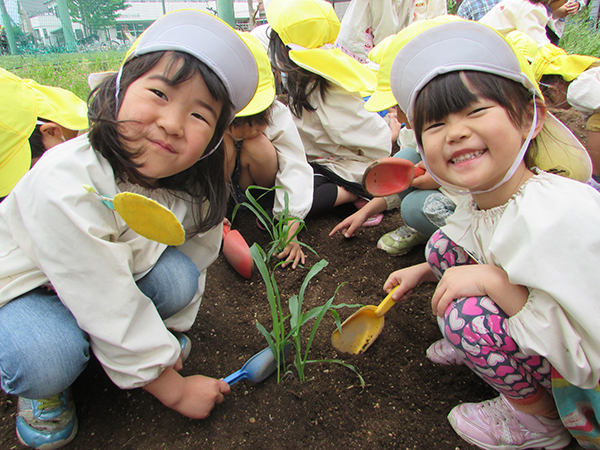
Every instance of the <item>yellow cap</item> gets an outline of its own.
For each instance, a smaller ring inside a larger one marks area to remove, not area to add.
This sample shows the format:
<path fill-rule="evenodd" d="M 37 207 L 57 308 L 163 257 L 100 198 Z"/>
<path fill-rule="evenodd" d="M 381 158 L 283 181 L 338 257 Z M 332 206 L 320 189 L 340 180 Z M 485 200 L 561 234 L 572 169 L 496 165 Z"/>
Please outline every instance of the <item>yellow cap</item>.
<path fill-rule="evenodd" d="M 562 49 L 552 44 L 548 44 L 540 47 L 532 63 L 532 69 L 537 82 L 539 82 L 544 75 L 561 75 L 565 81 L 570 82 L 576 78 L 587 69 L 591 67 L 600 65 L 600 59 L 589 56 L 581 55 L 569 55 Z"/>
<path fill-rule="evenodd" d="M 236 114 L 236 117 L 241 117 L 253 115 L 261 112 L 268 108 L 273 103 L 276 93 L 275 82 L 269 58 L 267 53 L 259 39 L 248 32 L 237 32 L 246 44 L 254 56 L 258 70 L 258 84 L 256 92 L 250 102 L 243 110 Z"/>
<path fill-rule="evenodd" d="M 377 76 L 377 86 L 375 91 L 371 97 L 366 101 L 365 108 L 369 111 L 375 112 L 387 110 L 398 103 L 394 97 L 390 85 L 390 76 L 391 68 L 397 54 L 403 46 L 415 36 L 425 30 L 437 25 L 449 22 L 464 20 L 456 16 L 449 15 L 443 15 L 430 20 L 416 22 L 401 30 L 398 34 L 391 36 L 388 42 L 384 44 L 386 40 L 383 41 L 370 52 L 369 58 L 374 56 L 376 60 L 379 59 L 379 68 Z M 371 54 L 382 44 L 385 45 L 373 55 Z"/>
<path fill-rule="evenodd" d="M 272 0 L 266 11 L 267 19 L 273 30 L 277 32 L 285 45 L 291 49 L 289 53 L 290 59 L 302 68 L 319 75 L 351 92 L 372 92 L 376 84 L 376 75 L 369 68 L 342 52 L 339 48 L 335 48 L 334 44 L 340 29 L 340 22 L 331 4 L 323 0 Z"/>
<path fill-rule="evenodd" d="M 520 52 L 524 56 L 527 61 L 532 62 L 538 50 L 538 45 L 536 41 L 528 35 L 518 30 L 514 30 L 506 35 L 506 40 L 512 44 L 513 48 Z"/>
<path fill-rule="evenodd" d="M 31 164 L 31 152 L 29 144 L 29 138 L 34 130 L 39 117 L 56 123 L 71 130 L 81 130 L 88 127 L 87 108 L 86 103 L 69 91 L 59 88 L 40 85 L 32 80 L 22 79 L 0 67 L 0 90 L 2 97 L 0 104 L 0 197 L 8 195 L 14 186 L 29 169 Z"/>

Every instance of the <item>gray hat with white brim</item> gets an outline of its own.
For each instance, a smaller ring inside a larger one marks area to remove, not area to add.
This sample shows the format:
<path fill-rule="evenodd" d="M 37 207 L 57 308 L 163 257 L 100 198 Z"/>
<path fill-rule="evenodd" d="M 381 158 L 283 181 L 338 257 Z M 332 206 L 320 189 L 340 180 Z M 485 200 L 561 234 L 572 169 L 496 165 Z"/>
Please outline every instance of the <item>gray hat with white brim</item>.
<path fill-rule="evenodd" d="M 529 64 L 521 54 L 513 49 L 511 45 L 501 34 L 489 27 L 479 23 L 470 21 L 453 21 L 438 25 L 416 34 L 397 54 L 391 69 L 390 80 L 391 89 L 400 107 L 405 113 L 409 121 L 413 122 L 414 106 L 418 94 L 431 80 L 440 75 L 457 71 L 476 71 L 489 73 L 513 80 L 527 88 L 534 97 L 543 98 L 535 81 Z M 536 139 L 538 150 L 534 158 L 535 164 L 543 170 L 556 172 L 568 177 L 582 181 L 588 181 L 591 175 L 591 162 L 586 150 L 573 134 L 553 116 L 548 113 L 543 129 Z M 526 142 L 516 164 L 522 159 L 529 143 Z M 462 190 L 444 183 L 446 187 L 458 192 Z"/>
<path fill-rule="evenodd" d="M 178 51 L 188 53 L 204 63 L 221 79 L 229 94 L 236 113 L 242 110 L 250 101 L 254 95 L 258 81 L 258 73 L 256 63 L 252 54 L 246 45 L 235 31 L 226 23 L 217 17 L 202 11 L 189 9 L 173 11 L 161 17 L 140 35 L 126 55 L 124 63 L 135 57 L 153 52 L 164 51 Z"/>

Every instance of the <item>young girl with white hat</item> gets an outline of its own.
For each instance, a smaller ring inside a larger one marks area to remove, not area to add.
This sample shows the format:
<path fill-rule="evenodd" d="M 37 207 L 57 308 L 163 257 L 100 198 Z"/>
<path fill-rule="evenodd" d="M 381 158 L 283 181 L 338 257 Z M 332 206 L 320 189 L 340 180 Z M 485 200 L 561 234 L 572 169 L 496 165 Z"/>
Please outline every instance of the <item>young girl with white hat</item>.
<path fill-rule="evenodd" d="M 376 73 L 333 46 L 340 27 L 340 23 L 330 3 L 323 0 L 273 0 L 266 9 L 267 19 L 272 28 L 271 33 L 270 54 L 274 67 L 285 74 L 286 88 L 289 95 L 289 105 L 304 145 L 308 160 L 319 175 L 315 187 L 313 204 L 310 215 L 315 215 L 330 210 L 335 206 L 354 201 L 364 194 L 361 184 L 363 174 L 369 163 L 391 154 L 391 132 L 385 121 L 376 113 L 366 111 L 361 93 L 373 92 L 376 84 Z"/>
<path fill-rule="evenodd" d="M 397 54 L 389 76 L 392 92 L 413 126 L 427 170 L 445 187 L 466 195 L 459 202 L 455 212 L 430 239 L 426 251 L 427 262 L 391 273 L 383 288 L 388 292 L 398 285 L 393 298 L 405 299 L 420 282 L 439 282 L 431 301 L 445 339 L 436 344 L 435 363 L 464 364 L 501 394 L 493 400 L 458 405 L 449 412 L 449 423 L 462 438 L 483 449 L 561 449 L 571 442 L 568 427 L 586 448 L 600 448 L 595 432 L 600 380 L 600 338 L 597 277 L 592 271 L 600 265 L 600 239 L 596 229 L 600 219 L 600 194 L 586 184 L 591 174 L 591 163 L 584 148 L 568 129 L 547 112 L 527 61 L 496 31 L 477 22 L 457 21 L 436 25 L 417 33 Z M 589 424 L 593 434 L 583 436 Z"/>
<path fill-rule="evenodd" d="M 218 256 L 227 197 L 223 152 L 219 141 L 235 113 L 245 107 L 255 93 L 258 72 L 252 54 L 234 30 L 215 16 L 198 11 L 179 10 L 161 17 L 137 39 L 118 72 L 106 77 L 95 91 L 90 104 L 91 132 L 50 149 L 32 170 L 27 173 L 0 206 L 0 368 L 0 381 L 5 392 L 19 396 L 17 435 L 23 444 L 36 448 L 58 448 L 70 442 L 78 431 L 75 410 L 69 387 L 86 367 L 92 351 L 112 381 L 122 389 L 142 387 L 165 405 L 191 418 L 205 418 L 230 390 L 227 382 L 202 375 L 182 376 L 178 372 L 190 349 L 190 340 L 183 333 L 194 324 L 204 289 L 207 268 Z M 140 217 L 143 208 L 132 201 L 140 198 L 151 205 L 146 217 Z M 174 225 L 154 235 L 146 225 Z"/>

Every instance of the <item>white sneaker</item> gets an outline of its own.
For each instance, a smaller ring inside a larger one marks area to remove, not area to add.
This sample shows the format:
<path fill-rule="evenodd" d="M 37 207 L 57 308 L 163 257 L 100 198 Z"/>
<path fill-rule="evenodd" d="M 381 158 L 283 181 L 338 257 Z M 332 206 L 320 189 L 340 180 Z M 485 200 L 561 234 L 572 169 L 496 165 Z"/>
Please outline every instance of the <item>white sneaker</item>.
<path fill-rule="evenodd" d="M 538 449 L 555 450 L 565 448 L 571 442 L 571 435 L 563 425 L 560 419 L 551 419 L 518 411 L 502 396 L 494 399 L 479 403 L 467 403 L 456 406 L 448 415 L 449 422 L 459 436 L 468 442 L 486 450 L 509 450 Z"/>

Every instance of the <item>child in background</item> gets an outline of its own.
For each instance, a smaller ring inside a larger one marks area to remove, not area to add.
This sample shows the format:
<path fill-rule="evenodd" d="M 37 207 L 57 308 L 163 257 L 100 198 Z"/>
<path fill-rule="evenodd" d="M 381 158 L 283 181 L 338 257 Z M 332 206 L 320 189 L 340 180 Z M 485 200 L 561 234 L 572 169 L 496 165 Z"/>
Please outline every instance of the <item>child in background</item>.
<path fill-rule="evenodd" d="M 547 33 L 551 41 L 551 43 L 558 46 L 564 32 L 567 18 L 576 14 L 587 5 L 587 0 L 569 0 L 565 1 L 561 1 L 551 2 L 549 6 L 550 14 Z M 554 4 L 559 4 L 564 3 L 560 6 L 554 7 Z"/>
<path fill-rule="evenodd" d="M 351 237 L 368 216 L 399 207 L 405 224 L 381 237 L 377 244 L 379 248 L 394 256 L 404 255 L 417 245 L 424 244 L 439 227 L 445 224 L 446 218 L 453 213 L 458 196 L 443 188 L 426 172 L 424 175 L 414 178 L 410 188 L 396 195 L 374 199 L 366 206 L 341 222 L 331 230 L 330 237 L 340 230 L 346 238 Z M 377 85 L 377 89 L 365 105 L 366 110 L 375 111 L 387 109 L 397 109 L 403 117 L 403 121 L 408 122 L 405 115 L 399 109 L 392 93 L 389 81 L 391 68 L 398 50 L 411 38 L 416 30 L 429 27 L 431 23 L 444 23 L 457 19 L 452 16 L 445 16 L 412 25 L 408 31 L 401 31 L 396 35 L 384 41 L 369 54 L 370 58 L 379 63 Z M 413 131 L 408 123 L 401 131 L 398 143 L 402 149 L 393 156 L 409 160 L 419 167 L 424 167 L 419 154 L 416 149 L 416 139 Z M 386 49 L 380 49 L 381 45 L 386 45 Z"/>
<path fill-rule="evenodd" d="M 562 49 L 550 44 L 539 49 L 532 63 L 532 69 L 548 104 L 553 107 L 563 109 L 575 108 L 586 119 L 587 149 L 593 163 L 593 177 L 596 182 L 600 182 L 600 59 L 589 56 L 579 55 L 569 55 Z"/>
<path fill-rule="evenodd" d="M 530 36 L 537 42 L 539 47 L 551 43 L 546 32 L 546 26 L 549 20 L 549 11 L 545 4 L 549 0 L 501 0 L 480 19 L 479 22 L 492 27 L 505 36 L 509 33 L 514 30 L 520 31 Z"/>
<path fill-rule="evenodd" d="M 21 78 L 1 68 L 0 69 L 0 201 L 7 196 L 18 181 L 37 161 L 45 151 L 62 142 L 77 136 L 78 132 L 88 128 L 87 107 L 85 102 L 67 90 L 55 87 L 41 85 L 32 80 Z"/>
<path fill-rule="evenodd" d="M 528 63 L 497 32 L 477 22 L 464 21 L 437 25 L 419 33 L 399 51 L 392 68 L 390 81 L 394 95 L 412 123 L 428 171 L 446 188 L 467 193 L 442 228 L 431 237 L 426 250 L 427 262 L 392 273 L 383 286 L 396 300 L 405 299 L 418 284 L 439 281 L 431 302 L 445 338 L 437 345 L 445 351 L 431 355 L 436 363 L 463 363 L 501 394 L 495 400 L 457 405 L 448 416 L 452 428 L 465 440 L 484 449 L 561 449 L 570 443 L 569 426 L 585 448 L 600 448 L 580 436 L 588 426 L 597 434 L 593 405 L 598 406 L 600 369 L 600 340 L 597 275 L 581 267 L 597 267 L 600 263 L 600 241 L 596 228 L 600 218 L 600 193 L 580 181 L 588 181 L 592 167 L 586 151 L 568 129 L 547 112 Z M 578 397 L 563 394 L 566 388 L 577 390 Z"/>
<path fill-rule="evenodd" d="M 237 202 L 245 200 L 245 191 L 251 184 L 269 188 L 280 185 L 283 189 L 275 189 L 274 202 L 269 206 L 276 219 L 285 207 L 285 191 L 289 197 L 289 214 L 293 217 L 303 220 L 310 210 L 312 203 L 313 170 L 307 162 L 302 143 L 291 114 L 285 105 L 275 99 L 275 82 L 267 53 L 259 40 L 249 33 L 240 33 L 241 37 L 251 50 L 258 66 L 259 80 L 257 91 L 250 103 L 238 113 L 226 132 L 224 138 L 228 175 L 232 180 Z M 299 263 L 305 264 L 305 256 L 298 242 L 294 240 L 276 257 L 287 260 L 283 267 L 291 263 L 294 270 Z M 299 223 L 295 222 L 290 225 L 289 234 L 293 235 L 297 231 Z"/>
<path fill-rule="evenodd" d="M 340 31 L 335 44 L 345 53 L 362 63 L 369 63 L 368 53 L 386 37 L 397 33 L 411 23 L 420 20 L 430 19 L 447 13 L 446 1 L 438 0 L 352 0 L 342 17 Z"/>
<path fill-rule="evenodd" d="M 272 28 L 270 50 L 273 65 L 286 75 L 286 87 L 289 94 L 289 106 L 303 143 L 308 159 L 316 174 L 311 217 L 330 210 L 335 206 L 352 202 L 365 195 L 361 185 L 362 175 L 370 162 L 391 154 L 391 132 L 385 121 L 378 114 L 365 111 L 361 92 L 373 92 L 376 82 L 376 76 L 372 71 L 333 46 L 340 24 L 330 3 L 323 0 L 273 0 L 267 8 L 267 19 Z"/>
<path fill-rule="evenodd" d="M 224 170 L 224 156 L 218 144 L 231 120 L 253 97 L 257 83 L 257 70 L 252 54 L 233 29 L 216 17 L 199 11 L 183 10 L 167 14 L 151 25 L 135 42 L 118 73 L 108 76 L 96 89 L 90 103 L 91 132 L 53 148 L 21 180 L 0 207 L 0 342 L 13 344 L 0 346 L 0 382 L 5 392 L 19 396 L 17 434 L 23 444 L 36 448 L 59 448 L 72 440 L 78 430 L 74 404 L 69 387 L 89 363 L 90 348 L 112 381 L 123 390 L 142 387 L 167 406 L 191 418 L 205 418 L 230 390 L 226 382 L 200 375 L 184 377 L 177 373 L 190 349 L 190 339 L 181 333 L 194 324 L 204 289 L 206 269 L 218 256 L 228 195 Z M 183 225 L 186 241 L 177 248 L 149 240 L 134 231 L 83 184 L 110 198 L 121 192 L 134 192 L 151 198 L 169 209 Z"/>

